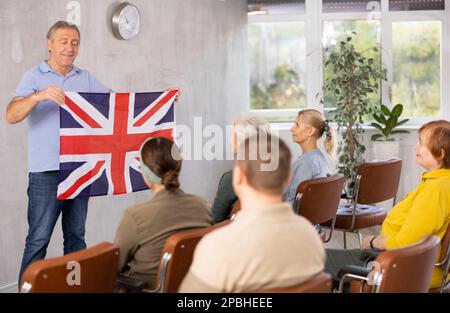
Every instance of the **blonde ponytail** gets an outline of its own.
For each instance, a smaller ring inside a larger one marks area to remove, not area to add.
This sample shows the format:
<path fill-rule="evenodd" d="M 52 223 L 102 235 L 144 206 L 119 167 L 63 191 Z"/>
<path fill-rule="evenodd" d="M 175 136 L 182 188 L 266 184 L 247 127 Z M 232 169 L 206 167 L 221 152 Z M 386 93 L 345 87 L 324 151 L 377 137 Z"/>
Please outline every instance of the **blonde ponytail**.
<path fill-rule="evenodd" d="M 324 143 L 325 149 L 328 155 L 333 159 L 336 157 L 337 140 L 336 133 L 332 127 L 328 125 L 328 127 L 326 131 L 324 131 L 325 137 Z"/>

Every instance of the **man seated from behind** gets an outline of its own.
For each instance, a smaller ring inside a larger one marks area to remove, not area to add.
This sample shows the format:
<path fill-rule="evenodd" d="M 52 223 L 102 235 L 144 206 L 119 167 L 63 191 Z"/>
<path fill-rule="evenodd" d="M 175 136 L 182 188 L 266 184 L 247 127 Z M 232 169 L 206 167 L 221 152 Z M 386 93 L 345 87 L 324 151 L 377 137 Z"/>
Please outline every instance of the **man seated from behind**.
<path fill-rule="evenodd" d="M 193 262 L 180 288 L 179 292 L 249 292 L 266 289 L 290 287 L 304 282 L 323 271 L 325 262 L 325 252 L 320 239 L 314 227 L 304 218 L 294 213 L 291 204 L 282 200 L 283 188 L 289 184 L 290 174 L 291 154 L 286 144 L 276 136 L 261 134 L 248 138 L 239 145 L 236 162 L 233 171 L 233 187 L 240 200 L 242 207 L 235 220 L 231 224 L 222 227 L 205 236 L 199 243 L 195 251 Z"/>

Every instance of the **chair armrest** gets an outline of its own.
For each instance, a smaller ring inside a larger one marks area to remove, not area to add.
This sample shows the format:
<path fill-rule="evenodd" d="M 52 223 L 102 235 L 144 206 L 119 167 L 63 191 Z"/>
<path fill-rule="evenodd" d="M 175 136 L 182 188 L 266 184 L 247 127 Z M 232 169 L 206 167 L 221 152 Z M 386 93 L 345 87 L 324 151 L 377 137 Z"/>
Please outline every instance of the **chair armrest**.
<path fill-rule="evenodd" d="M 349 265 L 340 269 L 337 275 L 337 276 L 340 280 L 346 274 L 351 274 L 364 277 L 367 277 L 371 271 L 372 270 L 364 267 L 353 265 Z"/>
<path fill-rule="evenodd" d="M 127 277 L 128 276 L 119 275 L 116 279 L 116 283 L 119 288 L 126 288 L 126 289 L 131 291 L 132 292 L 140 292 L 144 289 L 148 287 L 148 283 L 145 281 L 140 280 L 135 278 Z"/>
<path fill-rule="evenodd" d="M 381 252 L 384 252 L 381 250 L 373 249 L 371 250 L 364 250 L 361 252 L 360 259 L 362 261 L 366 264 L 371 261 L 375 260 Z"/>
<path fill-rule="evenodd" d="M 337 275 L 340 281 L 339 284 L 339 293 L 343 293 L 344 291 L 344 287 L 346 283 L 353 280 L 357 280 L 361 282 L 361 283 L 366 282 L 369 280 L 368 275 L 370 274 L 371 270 L 364 267 L 352 265 L 342 267 Z"/>

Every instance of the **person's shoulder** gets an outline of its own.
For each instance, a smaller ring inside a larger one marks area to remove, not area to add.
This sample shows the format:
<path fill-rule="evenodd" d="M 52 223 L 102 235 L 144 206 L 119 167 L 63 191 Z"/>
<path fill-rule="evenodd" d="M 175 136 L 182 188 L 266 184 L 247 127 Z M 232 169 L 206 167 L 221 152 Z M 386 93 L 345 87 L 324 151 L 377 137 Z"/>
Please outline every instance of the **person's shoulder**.
<path fill-rule="evenodd" d="M 450 176 L 443 176 L 436 179 L 430 179 L 426 181 L 427 185 L 431 192 L 445 193 L 449 193 L 450 196 Z"/>
<path fill-rule="evenodd" d="M 42 64 L 38 64 L 27 70 L 24 74 L 24 76 L 26 76 L 36 78 L 42 75 L 45 71 L 43 68 L 43 64 L 41 63 Z"/>
<path fill-rule="evenodd" d="M 324 159 L 326 160 L 326 158 L 323 152 L 319 149 L 316 149 L 309 152 L 304 155 L 305 159 L 309 160 L 313 160 Z"/>
<path fill-rule="evenodd" d="M 93 77 L 93 76 L 90 72 L 89 70 L 78 67 L 74 65 L 74 68 L 76 72 L 80 75 L 89 77 Z"/>
<path fill-rule="evenodd" d="M 232 251 L 229 244 L 230 238 L 230 230 L 231 224 L 229 224 L 213 230 L 202 237 L 200 241 L 197 246 L 196 251 L 202 258 L 210 258 L 219 259 L 225 257 L 222 253 L 228 254 Z"/>
<path fill-rule="evenodd" d="M 43 67 L 43 63 L 40 63 L 35 65 L 26 72 L 28 73 L 35 74 L 39 74 L 43 72 L 44 72 L 46 71 L 42 69 Z"/>
<path fill-rule="evenodd" d="M 136 204 L 126 208 L 124 212 L 124 216 L 136 217 L 138 215 L 145 211 L 148 211 L 152 206 L 152 200 L 137 204 Z"/>
<path fill-rule="evenodd" d="M 182 200 L 184 201 L 188 201 L 191 203 L 196 204 L 202 207 L 207 207 L 207 201 L 200 196 L 194 194 L 182 192 L 179 196 L 184 199 Z"/>
<path fill-rule="evenodd" d="M 73 69 L 78 75 L 83 76 L 90 78 L 93 77 L 95 78 L 93 74 L 88 70 L 83 68 L 81 68 L 75 65 L 73 65 Z"/>
<path fill-rule="evenodd" d="M 315 168 L 316 171 L 322 172 L 323 167 L 324 168 L 328 171 L 328 160 L 324 153 L 320 150 L 319 149 L 311 151 L 310 152 L 306 154 L 304 159 L 303 162 L 309 166 Z"/>

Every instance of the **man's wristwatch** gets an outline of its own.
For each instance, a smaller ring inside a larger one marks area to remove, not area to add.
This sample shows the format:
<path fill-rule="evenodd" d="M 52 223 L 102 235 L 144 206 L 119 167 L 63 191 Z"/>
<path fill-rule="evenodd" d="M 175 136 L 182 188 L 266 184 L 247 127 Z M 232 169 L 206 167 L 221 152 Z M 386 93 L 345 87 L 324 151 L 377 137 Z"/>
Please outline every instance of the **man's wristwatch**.
<path fill-rule="evenodd" d="M 373 242 L 377 236 L 375 236 L 370 240 L 369 244 L 371 249 L 375 249 L 373 245 Z"/>

